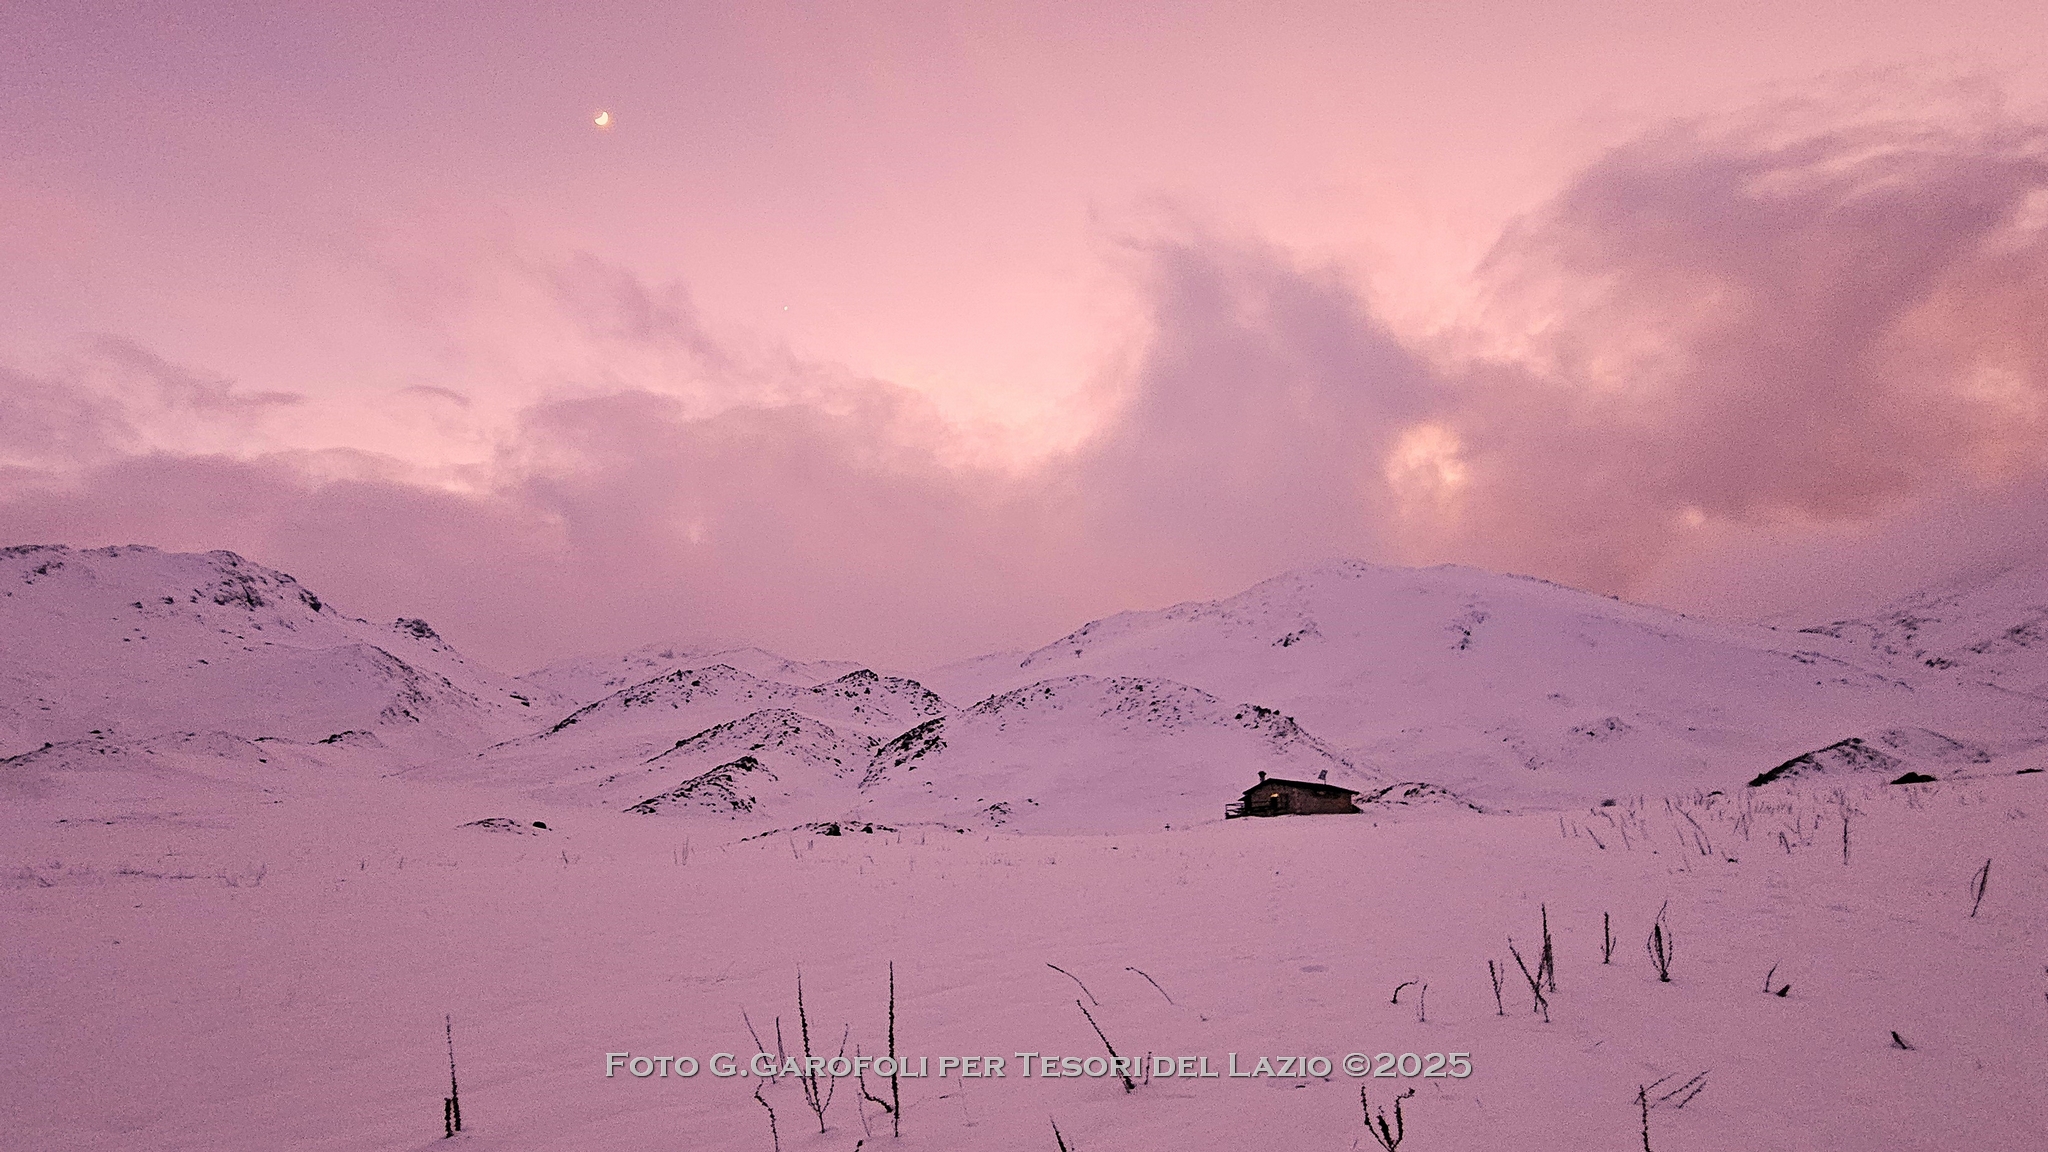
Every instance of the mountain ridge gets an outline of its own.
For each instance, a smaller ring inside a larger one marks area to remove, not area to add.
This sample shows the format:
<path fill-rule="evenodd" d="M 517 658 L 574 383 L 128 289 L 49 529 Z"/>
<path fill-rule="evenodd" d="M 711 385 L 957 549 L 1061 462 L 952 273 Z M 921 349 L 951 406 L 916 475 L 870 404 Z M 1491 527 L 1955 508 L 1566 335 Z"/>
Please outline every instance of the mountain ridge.
<path fill-rule="evenodd" d="M 1109 806 L 1191 820 L 1247 784 L 1253 772 L 1344 780 L 1371 796 L 1399 784 L 1413 795 L 1496 809 L 1580 804 L 1615 795 L 1729 788 L 1813 752 L 1809 766 L 1900 763 L 1926 773 L 1987 771 L 2048 741 L 2028 690 L 2047 684 L 2048 568 L 2018 565 L 1981 580 L 1920 592 L 1871 617 L 1791 632 L 1687 616 L 1539 580 L 1450 565 L 1412 570 L 1341 559 L 1284 572 L 1228 597 L 1111 613 L 1034 649 L 961 661 L 908 679 L 840 661 L 794 661 L 757 649 L 718 649 L 760 672 L 722 662 L 665 668 L 695 652 L 661 644 L 557 666 L 556 678 L 508 678 L 469 660 L 416 616 L 381 625 L 347 615 L 290 576 L 232 554 L 44 545 L 0 549 L 0 623 L 13 637 L 0 676 L 15 703 L 0 706 L 0 754 L 104 731 L 124 740 L 198 729 L 309 742 L 340 739 L 406 771 L 594 800 L 640 780 L 633 803 L 751 755 L 756 765 L 724 782 L 772 782 L 781 796 L 840 808 L 801 816 L 1078 827 L 1092 786 Z M 562 699 L 563 685 L 614 682 L 650 668 L 663 670 L 584 701 Z M 1883 756 L 1817 756 L 1854 739 Z M 1958 759 L 1952 748 L 1980 749 L 1987 760 Z"/>
<path fill-rule="evenodd" d="M 8 637 L 7 659 L 0 666 L 0 749 L 73 739 L 94 728 L 142 736 L 200 726 L 308 740 L 355 728 L 379 728 L 434 744 L 465 741 L 523 724 L 531 705 L 507 679 L 463 656 L 421 619 L 401 617 L 388 626 L 345 615 L 295 578 L 228 552 L 172 553 L 144 546 L 74 549 L 60 544 L 0 548 L 0 633 Z"/>

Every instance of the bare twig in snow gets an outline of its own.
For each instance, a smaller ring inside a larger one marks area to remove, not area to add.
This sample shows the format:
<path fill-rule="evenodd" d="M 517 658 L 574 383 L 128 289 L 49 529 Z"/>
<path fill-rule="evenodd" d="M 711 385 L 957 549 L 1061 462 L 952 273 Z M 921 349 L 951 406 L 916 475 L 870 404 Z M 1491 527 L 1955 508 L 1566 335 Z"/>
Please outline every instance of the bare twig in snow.
<path fill-rule="evenodd" d="M 1090 1003 L 1099 1006 L 1099 1002 L 1078 978 L 1058 966 L 1048 962 L 1047 966 L 1074 981 L 1088 998 Z"/>
<path fill-rule="evenodd" d="M 1545 979 L 1547 991 L 1553 993 L 1557 992 L 1553 943 L 1547 917 L 1547 905 L 1540 905 L 1542 921 L 1542 933 L 1543 945 L 1537 974 Z"/>
<path fill-rule="evenodd" d="M 1126 970 L 1138 974 L 1159 991 L 1169 1004 L 1175 1003 L 1163 987 L 1147 973 L 1134 967 L 1127 967 Z"/>
<path fill-rule="evenodd" d="M 1653 923 L 1653 929 L 1646 942 L 1646 949 L 1653 960 L 1660 982 L 1670 982 L 1670 966 L 1674 950 L 1674 940 L 1664 920 L 1668 904 L 1666 900 Z"/>
<path fill-rule="evenodd" d="M 1640 1112 L 1642 1145 L 1645 1152 L 1651 1152 L 1649 1114 L 1652 1109 L 1669 1104 L 1675 1109 L 1681 1109 L 1705 1087 L 1706 1070 L 1671 1090 L 1653 1099 L 1650 1093 L 1672 1078 L 1668 1075 L 1646 1085 L 1639 1085 L 1636 1100 Z"/>
<path fill-rule="evenodd" d="M 888 1044 L 892 1065 L 890 1081 L 892 1101 L 892 1136 L 900 1139 L 900 1123 L 902 1112 L 900 1097 L 898 1069 L 901 1065 L 896 1046 L 896 996 L 892 960 L 889 966 L 889 995 Z"/>
<path fill-rule="evenodd" d="M 753 1098 L 767 1110 L 770 1126 L 772 1146 L 775 1152 L 779 1152 L 779 1134 L 774 1111 L 772 1107 L 762 1094 L 762 1086 L 758 1081 Z"/>
<path fill-rule="evenodd" d="M 813 1053 L 800 969 L 797 975 L 797 1000 L 803 1056 L 803 1070 L 798 1076 L 806 1104 L 818 1119 L 821 1134 L 827 1131 L 824 1117 L 836 1089 L 837 1078 L 830 1075 L 828 1069 L 830 1061 Z M 835 1059 L 843 1058 L 845 1045 L 850 1034 L 850 1024 L 847 1029 Z"/>
<path fill-rule="evenodd" d="M 1675 1109 L 1681 1109 L 1704 1089 L 1707 1071 L 1702 1072 L 1659 1097 L 1653 1104 L 1653 1108 L 1669 1103 Z"/>
<path fill-rule="evenodd" d="M 765 1054 L 766 1050 L 744 1008 L 742 1008 L 743 1021 L 756 1045 L 757 1051 Z M 777 1067 L 780 1068 L 783 1059 L 782 1046 L 780 1042 L 779 1021 L 777 1017 L 778 1033 Z M 769 1077 L 771 1083 L 779 1079 L 779 1071 Z"/>
<path fill-rule="evenodd" d="M 1123 1063 L 1104 1033 L 1083 1004 L 1077 999 L 1076 1004 L 1104 1044 L 1112 1060 L 1112 1067 L 1122 1067 Z M 1127 1093 L 1134 1092 L 1136 1085 L 1127 1072 L 1119 1072 L 1118 1074 Z"/>
<path fill-rule="evenodd" d="M 460 1131 L 462 1127 L 455 1059 L 452 1037 L 452 1015 L 444 1015 L 444 1023 L 449 1057 L 450 1075 L 450 1093 L 444 1109 L 444 1124 L 448 1136 Z"/>
<path fill-rule="evenodd" d="M 1539 975 L 1531 972 L 1510 938 L 1508 944 L 1511 954 L 1531 988 L 1533 1003 L 1531 1012 L 1541 1012 L 1546 1023 L 1550 1022 L 1547 999 L 1544 995 L 1542 982 Z"/>
<path fill-rule="evenodd" d="M 1368 1099 L 1366 1086 L 1361 1085 L 1360 1096 L 1366 1127 L 1376 1142 L 1387 1152 L 1396 1152 L 1405 1135 L 1405 1124 L 1401 1102 L 1415 1094 L 1413 1087 L 1396 1096 L 1391 1124 L 1383 1108 L 1375 1118 Z"/>

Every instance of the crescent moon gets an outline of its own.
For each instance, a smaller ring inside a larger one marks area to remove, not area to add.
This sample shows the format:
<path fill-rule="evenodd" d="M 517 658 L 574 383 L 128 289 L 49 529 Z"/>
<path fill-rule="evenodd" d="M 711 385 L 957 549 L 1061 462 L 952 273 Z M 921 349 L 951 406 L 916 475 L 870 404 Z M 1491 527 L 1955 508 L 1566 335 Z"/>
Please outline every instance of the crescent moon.
<path fill-rule="evenodd" d="M 595 126 L 602 128 L 608 128 L 611 124 L 611 114 L 607 111 L 600 111 L 594 119 Z"/>

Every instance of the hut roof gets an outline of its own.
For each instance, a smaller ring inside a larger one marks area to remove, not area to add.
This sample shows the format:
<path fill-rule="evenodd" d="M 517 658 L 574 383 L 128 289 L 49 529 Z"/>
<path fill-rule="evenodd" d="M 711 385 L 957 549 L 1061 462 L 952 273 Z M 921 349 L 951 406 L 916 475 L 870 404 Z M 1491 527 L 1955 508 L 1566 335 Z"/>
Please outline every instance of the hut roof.
<path fill-rule="evenodd" d="M 1270 777 L 1264 777 L 1256 784 L 1245 790 L 1244 796 L 1248 797 L 1260 788 L 1269 785 L 1279 785 L 1312 792 L 1327 794 L 1341 794 L 1348 797 L 1358 795 L 1358 791 L 1319 781 L 1301 781 Z"/>

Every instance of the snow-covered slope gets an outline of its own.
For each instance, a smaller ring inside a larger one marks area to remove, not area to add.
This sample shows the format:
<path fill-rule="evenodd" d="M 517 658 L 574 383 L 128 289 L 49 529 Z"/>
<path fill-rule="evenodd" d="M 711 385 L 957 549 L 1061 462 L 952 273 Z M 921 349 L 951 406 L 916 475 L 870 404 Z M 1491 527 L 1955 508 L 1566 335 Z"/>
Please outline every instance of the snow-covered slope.
<path fill-rule="evenodd" d="M 2038 750 L 2038 741 L 2004 749 L 2005 756 L 1995 756 L 1992 750 L 1925 729 L 1894 729 L 1848 738 L 1790 759 L 1757 776 L 1749 784 L 1757 786 L 1795 778 L 1853 775 L 1880 777 L 1879 782 L 1929 782 L 1940 779 L 1999 774 L 2032 767 L 2039 756 L 2023 755 Z"/>
<path fill-rule="evenodd" d="M 1196 688 L 1162 678 L 1065 676 L 991 697 L 954 716 L 935 718 L 883 745 L 861 783 L 863 813 L 876 820 L 912 818 L 1040 831 L 1111 830 L 1136 826 L 1146 817 L 1161 825 L 1218 819 L 1224 805 L 1257 781 L 1259 773 L 1373 791 L 1390 782 L 1335 753 L 1289 718 L 1259 705 L 1229 703 Z"/>
<path fill-rule="evenodd" d="M 121 551 L 8 553 L 0 572 L 7 720 L 94 726 L 0 760 L 0 1031 L 26 1059 L 0 1060 L 12 1145 L 50 1150 L 439 1147 L 452 1037 L 470 1146 L 979 1150 L 1106 1148 L 1361 1148 L 1365 1109 L 1402 1110 L 1406 1149 L 2048 1148 L 2042 1081 L 2028 1059 L 2041 1031 L 2045 746 L 2027 747 L 2041 701 L 1924 661 L 1943 649 L 1715 626 L 1532 583 L 1455 570 L 1314 569 L 1221 602 L 1105 620 L 1056 647 L 952 672 L 959 711 L 918 685 L 863 673 L 812 686 L 725 666 L 669 671 L 543 721 L 484 755 L 424 757 L 394 773 L 384 742 L 468 717 L 540 711 L 469 686 L 487 682 L 424 629 L 350 622 L 285 578 L 232 559 Z M 903 1078 L 894 1116 L 873 1103 L 899 1086 L 841 1080 L 811 1113 L 797 1077 L 718 1076 L 713 1057 L 817 1041 L 870 1058 L 894 1045 L 933 1074 Z M 1217 820 L 1258 771 L 1366 788 L 1367 817 Z M 1503 795 L 1627 793 L 1612 807 L 1475 814 L 1433 787 L 1460 769 Z M 1146 1060 L 1129 1091 L 1111 1075 L 1025 1076 L 1018 1052 L 1097 1061 L 1109 1046 Z M 2024 622 L 1987 611 L 1957 624 L 1961 650 Z M 1540 946 L 1557 981 L 1533 994 L 1512 970 Z M 1926 765 L 1959 778 L 1891 788 L 1884 775 Z M 1007 1073 L 962 1077 L 959 1056 L 1001 1053 Z M 79 1069 L 118 1069 L 117 1092 L 80 1091 Z M 1328 1073 L 1270 1068 L 1284 1057 L 1329 1059 Z M 1182 1060 L 1254 1074 L 1181 1077 Z M 1454 1049 L 1473 1075 L 1428 1075 Z M 1678 941 L 1664 972 L 1650 959 L 1655 939 Z M 325 738 L 278 739 L 288 720 Z M 1736 786 L 1779 763 L 1779 782 Z"/>
<path fill-rule="evenodd" d="M 317 764 L 305 746 L 283 741 L 253 741 L 223 731 L 162 734 L 138 739 L 124 739 L 101 733 L 41 747 L 0 761 L 0 801 L 51 801 L 105 818 L 137 808 L 175 809 L 178 805 L 202 802 L 225 793 L 262 791 L 264 779 Z"/>
<path fill-rule="evenodd" d="M 535 797 L 755 829 L 828 821 L 1063 831 L 1104 831 L 1213 820 L 1261 774 L 1347 786 L 1391 806 L 1463 803 L 1435 789 L 1389 787 L 1400 782 L 1340 756 L 1288 717 L 1263 705 L 1227 702 L 1198 689 L 1161 678 L 1060 677 L 997 695 L 956 713 L 918 685 L 862 672 L 805 690 L 720 667 L 673 672 L 585 707 L 547 730 L 488 750 L 465 769 L 433 768 L 429 775 L 524 784 Z"/>
<path fill-rule="evenodd" d="M 787 707 L 766 709 L 714 726 L 680 740 L 640 762 L 598 775 L 578 772 L 561 785 L 541 790 L 548 799 L 601 804 L 653 814 L 687 813 L 743 820 L 761 816 L 786 823 L 838 816 L 855 801 L 857 787 L 880 740 L 856 730 L 843 730 Z"/>
<path fill-rule="evenodd" d="M 926 680 L 953 699 L 1010 690 L 1050 677 L 1078 674 L 1174 679 L 1222 697 L 1276 707 L 1345 753 L 1395 778 L 1428 780 L 1489 805 L 1578 802 L 1597 796 L 1736 786 L 1786 759 L 1868 730 L 1924 726 L 1969 741 L 1978 734 L 1952 730 L 1985 723 L 2011 743 L 2016 722 L 1982 694 L 1920 683 L 1888 667 L 1867 667 L 1860 648 L 1832 637 L 1711 623 L 1528 579 L 1447 566 L 1418 571 L 1343 561 L 1287 573 L 1226 599 L 1109 616 L 1020 658 L 970 661 L 926 674 Z"/>
<path fill-rule="evenodd" d="M 1919 674 L 1944 673 L 1957 680 L 1995 685 L 2016 692 L 2048 699 L 2048 560 L 2039 559 L 2007 567 L 1988 576 L 1977 575 L 1913 593 L 1870 615 L 1805 629 L 1807 633 L 1842 639 L 1867 650 L 1891 666 Z"/>
<path fill-rule="evenodd" d="M 420 619 L 380 625 L 345 616 L 291 577 L 225 552 L 177 554 L 139 546 L 78 550 L 51 545 L 0 549 L 0 752 L 14 752 L 103 732 L 142 737 L 163 732 L 224 730 L 245 738 L 269 736 L 311 740 L 352 729 L 378 729 L 412 739 L 470 742 L 531 722 L 532 712 L 511 682 L 463 658 Z"/>
<path fill-rule="evenodd" d="M 690 735 L 713 724 L 767 707 L 785 706 L 873 734 L 892 733 L 948 710 L 944 701 L 917 682 L 859 670 L 809 688 L 767 679 L 724 665 L 677 670 L 613 693 L 574 711 L 537 737 L 565 745 L 580 739 L 687 729 Z"/>
<path fill-rule="evenodd" d="M 543 729 L 484 750 L 468 764 L 441 763 L 428 770 L 435 777 L 487 779 L 618 808 L 725 762 L 715 758 L 728 750 L 732 758 L 763 750 L 750 746 L 767 739 L 777 750 L 766 762 L 811 777 L 813 765 L 864 757 L 867 747 L 950 710 L 945 702 L 916 682 L 861 669 L 808 688 L 762 677 L 724 665 L 675 670 L 607 695 L 572 712 Z M 591 787 L 589 780 L 636 780 L 633 795 L 615 799 L 610 788 Z M 771 791 L 809 796 L 824 784 L 812 781 L 799 786 L 793 782 Z M 750 812 L 752 805 L 727 806 L 726 811 Z M 753 727 L 737 723 L 760 715 Z"/>
<path fill-rule="evenodd" d="M 574 705 L 582 705 L 671 672 L 722 665 L 765 679 L 807 688 L 861 669 L 862 664 L 840 660 L 798 661 L 755 647 L 728 648 L 649 644 L 615 656 L 585 656 L 558 661 L 518 677 L 519 684 L 532 688 L 537 695 Z"/>
<path fill-rule="evenodd" d="M 17 1058 L 0 1061 L 8 1147 L 42 1151 L 675 1148 L 810 1152 L 1048 1152 L 1056 1123 L 1069 1149 L 1222 1151 L 1375 1149 L 1359 1105 L 1404 1113 L 1402 1151 L 1588 1152 L 1642 1148 L 1641 1087 L 1657 1152 L 1944 1150 L 2034 1152 L 2048 1146 L 2048 1092 L 2039 1073 L 2048 856 L 2044 775 L 1907 788 L 1804 786 L 1559 813 L 1255 820 L 1072 837 L 846 829 L 739 841 L 683 820 L 511 800 L 501 791 L 349 771 L 292 773 L 277 794 L 176 797 L 168 810 L 36 801 L 0 804 L 0 1032 Z M 833 1081 L 820 1135 L 797 1077 L 715 1076 L 713 1054 L 777 1049 L 801 1052 L 797 973 L 813 1048 L 926 1057 L 931 1075 L 900 1080 L 901 1135 L 852 1078 Z M 1557 989 L 1537 1012 L 1508 942 L 1532 964 L 1552 936 Z M 453 1032 L 465 1132 L 442 1140 L 447 1028 Z M 1017 1052 L 1099 1060 L 1077 1076 L 1024 1078 Z M 1102 1070 L 1105 1038 L 1122 1054 L 1152 1056 L 1130 1093 Z M 606 1064 L 617 1054 L 698 1060 L 694 1078 Z M 988 1053 L 1008 1060 L 1004 1076 L 962 1077 L 940 1059 Z M 1677 942 L 1668 982 L 1659 979 L 1644 943 L 1657 923 Z M 1247 1078 L 1165 1076 L 1183 1056 L 1225 1074 L 1233 1052 Z M 1431 1053 L 1466 1053 L 1472 1075 L 1425 1077 Z M 81 1091 L 79 1069 L 118 1069 L 118 1091 Z M 1663 1094 L 1705 1073 L 1704 1090 L 1681 1110 Z M 1328 1076 L 1287 1069 L 1280 1057 L 1328 1059 Z M 1510 973 L 1496 1000 L 1488 963 Z"/>
<path fill-rule="evenodd" d="M 684 788 L 655 809 L 777 814 L 1020 823 L 1036 809 L 1051 827 L 1149 826 L 1215 812 L 1260 772 L 1310 778 L 1332 758 L 1374 785 L 1424 781 L 1488 808 L 1580 803 L 1610 796 L 1734 787 L 1811 752 L 1800 770 L 1979 775 L 2043 749 L 2048 723 L 2031 692 L 2048 679 L 2034 638 L 2048 615 L 2048 571 L 2037 566 L 1914 598 L 1874 618 L 1799 633 L 1705 622 L 1535 581 L 1452 567 L 1408 571 L 1344 561 L 1288 573 L 1227 599 L 1110 616 L 1031 653 L 987 656 L 931 674 L 948 697 L 984 702 L 959 715 L 922 683 L 859 669 L 816 683 L 838 665 L 799 663 L 753 649 L 724 653 L 739 661 L 671 667 L 578 705 L 559 701 L 692 653 L 652 646 L 613 660 L 570 662 L 514 682 L 467 661 L 418 619 L 379 625 L 345 616 L 288 576 L 226 553 L 181 556 L 144 548 L 23 547 L 0 551 L 0 755 L 103 734 L 119 739 L 208 730 L 309 742 L 347 731 L 374 732 L 395 748 L 497 744 L 465 763 L 438 756 L 422 772 L 481 778 L 620 808 Z M 946 745 L 911 763 L 847 770 L 867 742 L 892 747 L 921 733 Z M 1253 739 L 1235 718 L 1242 707 L 1299 721 L 1294 746 Z M 714 739 L 710 730 L 762 713 L 791 713 L 779 736 Z M 685 784 L 750 756 L 752 763 L 690 789 Z M 633 778 L 630 796 L 589 785 Z M 1873 755 L 1820 754 L 1836 747 L 1872 748 Z"/>

